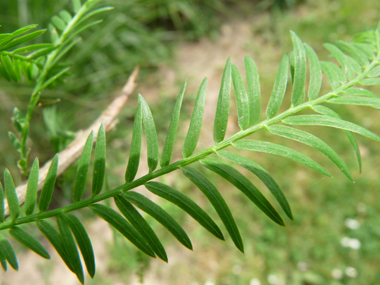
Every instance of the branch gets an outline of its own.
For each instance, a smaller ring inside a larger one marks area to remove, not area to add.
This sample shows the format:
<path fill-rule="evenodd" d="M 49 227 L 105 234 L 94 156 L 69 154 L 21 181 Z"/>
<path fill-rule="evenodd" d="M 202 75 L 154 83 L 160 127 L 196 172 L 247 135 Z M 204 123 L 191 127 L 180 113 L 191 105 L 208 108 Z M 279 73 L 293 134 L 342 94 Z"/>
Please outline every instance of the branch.
<path fill-rule="evenodd" d="M 130 76 L 127 82 L 124 86 L 121 92 L 121 95 L 114 99 L 107 108 L 94 122 L 89 128 L 83 131 L 78 131 L 75 138 L 65 149 L 58 153 L 59 158 L 58 175 L 60 175 L 72 164 L 80 157 L 88 135 L 93 131 L 95 140 L 96 141 L 98 130 L 102 122 L 107 133 L 119 122 L 115 119 L 127 101 L 136 86 L 135 82 L 140 68 L 136 67 Z M 38 192 L 42 189 L 46 176 L 52 160 L 48 160 L 40 170 L 38 188 Z M 25 201 L 27 186 L 27 181 L 16 188 L 20 207 Z M 4 198 L 4 203 L 5 217 L 9 216 L 9 210 L 7 200 Z"/>

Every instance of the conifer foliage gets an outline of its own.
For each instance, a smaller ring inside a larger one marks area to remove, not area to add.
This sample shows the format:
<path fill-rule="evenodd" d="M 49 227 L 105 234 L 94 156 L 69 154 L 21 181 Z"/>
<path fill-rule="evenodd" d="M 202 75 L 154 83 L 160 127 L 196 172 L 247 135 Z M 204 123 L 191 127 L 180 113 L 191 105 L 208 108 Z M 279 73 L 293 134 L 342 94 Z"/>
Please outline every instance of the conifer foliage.
<path fill-rule="evenodd" d="M 380 110 L 380 99 L 364 86 L 380 85 L 380 28 L 363 33 L 352 43 L 340 41 L 324 45 L 338 64 L 328 61 L 320 61 L 311 46 L 304 44 L 294 32 L 290 32 L 294 50 L 284 55 L 279 65 L 265 114 L 261 114 L 262 104 L 259 75 L 254 60 L 247 55 L 245 59 L 245 81 L 236 66 L 228 59 L 224 69 L 215 117 L 213 136 L 215 145 L 195 153 L 202 126 L 207 86 L 207 77 L 201 83 L 196 99 L 187 135 L 182 148 L 183 159 L 171 162 L 174 144 L 182 144 L 176 138 L 186 86 L 185 82 L 175 103 L 166 140 L 160 154 L 154 118 L 147 102 L 140 94 L 134 122 L 130 153 L 126 168 L 125 183 L 114 189 L 104 192 L 103 187 L 106 170 L 106 137 L 104 127 L 100 127 L 96 145 L 93 151 L 94 134 L 90 134 L 84 147 L 73 187 L 73 203 L 57 209 L 49 209 L 57 176 L 58 156 L 53 159 L 38 200 L 39 161 L 36 157 L 30 170 L 27 163 L 28 152 L 25 145 L 31 115 L 42 90 L 67 73 L 67 68 L 55 63 L 76 43 L 76 34 L 99 21 L 86 22 L 91 16 L 110 9 L 110 7 L 94 8 L 96 0 L 89 0 L 82 5 L 79 0 L 73 0 L 73 13 L 64 10 L 52 18 L 52 23 L 49 27 L 53 43 L 28 45 L 29 41 L 42 34 L 45 30 L 32 31 L 36 26 L 27 26 L 9 34 L 0 34 L 0 74 L 7 80 L 18 82 L 25 80 L 36 85 L 26 115 L 15 109 L 13 121 L 20 134 L 10 133 L 10 138 L 21 156 L 19 164 L 21 170 L 29 172 L 25 205 L 20 207 L 11 173 L 5 170 L 0 188 L 0 232 L 8 231 L 10 236 L 42 257 L 49 259 L 50 255 L 37 239 L 19 226 L 34 223 L 59 254 L 69 269 L 84 283 L 84 266 L 91 278 L 95 273 L 95 259 L 91 241 L 82 222 L 74 215 L 77 210 L 89 210 L 113 227 L 141 251 L 152 258 L 157 257 L 168 263 L 164 246 L 138 209 L 157 220 L 185 247 L 192 249 L 192 243 L 186 232 L 171 215 L 154 202 L 133 189 L 143 185 L 152 193 L 178 206 L 218 239 L 225 240 L 224 230 L 191 198 L 169 185 L 151 180 L 177 170 L 203 193 L 215 210 L 232 241 L 240 251 L 244 253 L 244 245 L 237 225 L 228 204 L 214 185 L 198 167 L 207 168 L 229 182 L 239 190 L 272 221 L 281 226 L 285 225 L 284 216 L 293 221 L 293 214 L 285 195 L 268 171 L 255 162 L 237 153 L 234 149 L 253 152 L 262 152 L 294 160 L 326 176 L 331 176 L 324 167 L 304 154 L 280 144 L 257 140 L 251 135 L 260 130 L 265 130 L 274 135 L 306 144 L 328 157 L 348 179 L 354 180 L 347 165 L 329 145 L 314 135 L 297 128 L 297 126 L 321 126 L 335 128 L 342 131 L 341 135 L 347 136 L 356 154 L 360 169 L 362 160 L 353 132 L 380 142 L 380 137 L 363 127 L 343 119 L 327 105 L 340 104 L 368 106 Z M 11 244 L 5 236 L 0 233 L 0 262 L 5 271 L 9 265 L 18 271 L 17 259 Z M 283 213 L 278 212 L 256 186 L 240 172 L 241 167 L 251 172 L 261 180 L 275 198 Z M 233 87 L 235 96 L 239 131 L 228 138 L 225 137 L 229 116 L 231 93 Z M 146 138 L 149 172 L 140 178 L 135 178 L 139 166 L 143 134 Z M 288 88 L 292 88 L 290 105 L 283 113 L 279 111 Z M 332 89 L 326 94 L 320 94 L 324 73 Z M 92 182 L 92 196 L 83 199 L 88 175 Z M 104 205 L 103 200 L 114 198 L 117 209 Z M 5 201 L 9 204 L 10 217 L 4 215 Z M 94 160 L 92 175 L 88 174 L 92 155 Z M 297 114 L 308 109 L 310 114 Z M 192 166 L 199 163 L 199 167 Z"/>

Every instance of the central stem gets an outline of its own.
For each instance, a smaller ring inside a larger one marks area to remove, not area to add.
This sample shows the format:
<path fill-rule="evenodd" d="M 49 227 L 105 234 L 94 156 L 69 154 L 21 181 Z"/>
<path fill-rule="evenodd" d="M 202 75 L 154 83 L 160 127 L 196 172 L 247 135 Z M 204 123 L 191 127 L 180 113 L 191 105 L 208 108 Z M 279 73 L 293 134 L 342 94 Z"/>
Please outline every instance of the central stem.
<path fill-rule="evenodd" d="M 184 166 L 194 163 L 211 154 L 230 146 L 233 142 L 237 141 L 268 126 L 279 122 L 288 116 L 308 108 L 326 101 L 331 98 L 336 96 L 335 93 L 330 93 L 310 102 L 305 103 L 292 108 L 270 119 L 264 121 L 245 130 L 242 130 L 234 135 L 208 148 L 189 157 L 182 159 L 167 166 L 145 175 L 135 180 L 93 197 L 91 197 L 64 207 L 45 212 L 38 213 L 28 216 L 20 218 L 15 221 L 11 221 L 0 224 L 0 230 L 8 228 L 17 225 L 33 222 L 37 220 L 53 217 L 58 215 L 88 207 L 93 204 L 118 195 L 142 185 L 153 179 L 174 171 Z"/>

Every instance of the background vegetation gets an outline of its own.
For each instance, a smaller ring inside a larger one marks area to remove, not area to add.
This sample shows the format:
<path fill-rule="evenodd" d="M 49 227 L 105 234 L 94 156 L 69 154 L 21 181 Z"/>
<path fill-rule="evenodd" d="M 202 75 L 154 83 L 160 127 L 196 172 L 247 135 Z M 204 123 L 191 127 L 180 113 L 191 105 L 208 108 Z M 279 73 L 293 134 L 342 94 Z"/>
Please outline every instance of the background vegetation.
<path fill-rule="evenodd" d="M 104 22 L 82 36 L 83 40 L 66 58 L 72 65 L 72 76 L 53 90 L 44 93 L 46 105 L 35 113 L 31 130 L 32 158 L 38 154 L 42 163 L 67 144 L 76 130 L 86 127 L 96 118 L 136 64 L 141 65 L 140 92 L 156 103 L 152 106 L 159 132 L 168 128 L 171 107 L 184 79 L 189 76 L 189 92 L 185 100 L 194 100 L 195 90 L 200 83 L 195 74 L 201 70 L 189 74 L 185 66 L 179 66 L 177 61 L 182 49 L 205 43 L 203 37 L 211 37 L 215 49 L 222 49 L 221 38 L 226 31 L 242 24 L 249 26 L 249 35 L 238 44 L 256 60 L 261 76 L 262 92 L 269 95 L 281 54 L 290 50 L 289 29 L 293 30 L 317 51 L 321 59 L 326 59 L 327 53 L 321 44 L 341 39 L 350 40 L 357 33 L 375 26 L 380 18 L 380 2 L 375 0 L 311 1 L 269 1 L 137 0 L 131 1 L 112 0 L 104 2 L 117 8 L 107 14 Z M 147 260 L 115 234 L 115 243 L 108 243 L 110 254 L 104 273 L 97 274 L 89 284 L 114 284 L 117 280 L 124 282 L 136 273 L 169 284 L 376 284 L 380 281 L 380 256 L 380 230 L 378 226 L 380 211 L 379 187 L 380 183 L 378 158 L 380 154 L 379 146 L 368 140 L 359 138 L 363 161 L 363 175 L 358 173 L 354 154 L 345 138 L 335 139 L 335 130 L 320 132 L 316 128 L 315 133 L 333 145 L 352 170 L 356 183 L 352 184 L 331 165 L 332 179 L 326 179 L 288 160 L 256 155 L 254 160 L 270 171 L 286 193 L 293 210 L 295 223 L 288 222 L 286 229 L 276 226 L 254 208 L 244 205 L 244 200 L 230 187 L 212 177 L 228 202 L 239 225 L 247 249 L 245 256 L 238 252 L 231 242 L 217 242 L 175 208 L 162 201 L 162 205 L 185 225 L 194 243 L 195 253 L 188 253 L 152 221 L 154 228 L 173 248 L 168 251 L 169 265 Z M 67 5 L 69 1 L 26 0 L 0 2 L 0 30 L 6 33 L 26 24 L 37 23 L 46 28 L 51 16 Z M 17 155 L 7 137 L 7 131 L 12 128 L 10 118 L 13 107 L 25 108 L 31 91 L 28 86 L 17 87 L 2 80 L 0 86 L 0 174 L 7 166 L 15 174 Z M 108 167 L 115 171 L 107 178 L 110 187 L 122 181 L 129 145 L 136 100 L 134 96 L 121 115 L 119 128 L 108 135 Z M 351 107 L 338 109 L 343 117 L 363 125 L 380 135 L 379 114 L 372 109 Z M 55 200 L 57 204 L 64 205 L 71 199 L 68 187 L 74 179 L 72 170 L 58 181 Z M 172 185 L 201 200 L 201 195 L 186 182 L 170 176 Z M 306 147 L 299 145 L 299 150 L 320 162 L 329 163 Z M 45 267 L 43 271 L 48 281 L 54 269 Z M 236 61 L 242 61 L 244 54 L 231 54 Z M 263 133 L 262 139 L 277 141 Z M 7 276 L 1 273 L 4 284 L 8 284 Z M 374 88 L 373 92 L 380 95 L 380 88 Z M 88 216 L 88 223 L 93 222 L 93 216 Z M 58 97 L 61 101 L 50 106 Z M 159 98 L 142 92 L 151 92 Z M 169 75 L 174 72 L 174 81 Z"/>

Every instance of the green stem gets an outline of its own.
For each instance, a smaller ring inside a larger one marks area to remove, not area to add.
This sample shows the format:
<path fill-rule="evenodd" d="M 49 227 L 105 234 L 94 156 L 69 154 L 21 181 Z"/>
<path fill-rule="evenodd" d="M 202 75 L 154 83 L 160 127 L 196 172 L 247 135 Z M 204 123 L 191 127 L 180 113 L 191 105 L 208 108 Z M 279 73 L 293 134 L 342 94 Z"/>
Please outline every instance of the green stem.
<path fill-rule="evenodd" d="M 0 55 L 6 55 L 10 56 L 14 58 L 21 59 L 19 60 L 30 62 L 34 64 L 40 68 L 42 68 L 41 64 L 40 64 L 34 60 L 18 54 L 12 52 L 4 51 L 0 51 Z"/>

